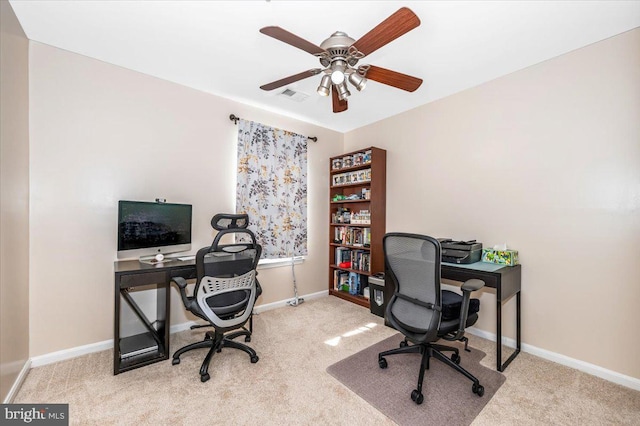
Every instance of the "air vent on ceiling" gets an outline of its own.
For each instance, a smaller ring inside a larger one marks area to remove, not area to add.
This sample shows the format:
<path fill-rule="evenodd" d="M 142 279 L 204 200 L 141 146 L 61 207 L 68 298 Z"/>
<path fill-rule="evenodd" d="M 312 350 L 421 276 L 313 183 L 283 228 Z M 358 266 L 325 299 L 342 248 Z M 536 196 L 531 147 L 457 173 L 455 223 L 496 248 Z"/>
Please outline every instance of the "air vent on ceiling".
<path fill-rule="evenodd" d="M 305 100 L 305 99 L 309 97 L 309 95 L 302 92 L 297 92 L 288 88 L 279 94 L 282 96 L 297 102 L 301 102 Z"/>

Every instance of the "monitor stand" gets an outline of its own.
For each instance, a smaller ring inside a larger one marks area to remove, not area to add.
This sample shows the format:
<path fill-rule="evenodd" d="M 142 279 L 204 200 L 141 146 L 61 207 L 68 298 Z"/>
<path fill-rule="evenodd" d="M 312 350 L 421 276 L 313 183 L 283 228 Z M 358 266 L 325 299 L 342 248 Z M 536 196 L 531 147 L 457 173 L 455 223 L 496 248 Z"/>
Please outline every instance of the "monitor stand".
<path fill-rule="evenodd" d="M 166 263 L 171 262 L 175 260 L 174 258 L 168 258 L 161 254 L 157 254 L 159 255 L 143 256 L 138 259 L 140 263 L 152 265 L 157 265 Z"/>

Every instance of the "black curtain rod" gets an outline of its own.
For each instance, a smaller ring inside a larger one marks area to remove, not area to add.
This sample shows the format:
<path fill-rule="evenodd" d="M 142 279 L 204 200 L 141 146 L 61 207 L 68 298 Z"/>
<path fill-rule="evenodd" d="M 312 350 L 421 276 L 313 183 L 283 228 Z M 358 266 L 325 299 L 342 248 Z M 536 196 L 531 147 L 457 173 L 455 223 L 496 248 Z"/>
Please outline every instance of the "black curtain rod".
<path fill-rule="evenodd" d="M 237 125 L 238 120 L 240 120 L 241 119 L 233 114 L 232 113 L 229 117 L 230 120 L 232 121 Z M 316 137 L 308 136 L 307 138 L 313 141 L 313 142 L 317 142 L 318 138 Z"/>

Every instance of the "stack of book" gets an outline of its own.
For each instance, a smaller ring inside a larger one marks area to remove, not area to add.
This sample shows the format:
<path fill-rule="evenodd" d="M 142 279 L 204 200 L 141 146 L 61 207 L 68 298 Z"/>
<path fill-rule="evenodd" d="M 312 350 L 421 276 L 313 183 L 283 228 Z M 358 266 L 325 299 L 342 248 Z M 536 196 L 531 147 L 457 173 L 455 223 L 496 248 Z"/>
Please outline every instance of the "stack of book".
<path fill-rule="evenodd" d="M 348 248 L 342 247 L 337 247 L 335 251 L 335 263 L 338 267 L 341 263 L 346 262 L 350 262 L 351 258 L 350 251 Z"/>
<path fill-rule="evenodd" d="M 370 233 L 370 228 L 357 228 L 345 226 L 339 226 L 334 229 L 334 242 L 339 244 L 343 244 L 357 246 L 364 246 L 366 247 L 370 245 L 371 236 Z"/>
<path fill-rule="evenodd" d="M 370 254 L 368 251 L 358 250 L 353 250 L 350 255 L 351 259 L 351 269 L 363 271 L 370 272 Z"/>
<path fill-rule="evenodd" d="M 349 291 L 349 273 L 344 271 L 334 270 L 334 289 L 341 291 Z"/>

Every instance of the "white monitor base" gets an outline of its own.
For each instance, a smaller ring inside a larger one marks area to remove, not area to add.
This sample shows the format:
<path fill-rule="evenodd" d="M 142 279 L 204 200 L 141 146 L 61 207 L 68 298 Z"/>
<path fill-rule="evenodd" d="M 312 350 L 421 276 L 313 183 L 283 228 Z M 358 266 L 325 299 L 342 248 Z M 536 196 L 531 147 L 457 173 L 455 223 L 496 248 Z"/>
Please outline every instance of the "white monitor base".
<path fill-rule="evenodd" d="M 168 258 L 161 254 L 157 254 L 159 255 L 144 256 L 139 258 L 139 262 L 145 264 L 155 265 L 162 264 L 174 261 L 176 259 L 174 258 Z"/>

